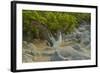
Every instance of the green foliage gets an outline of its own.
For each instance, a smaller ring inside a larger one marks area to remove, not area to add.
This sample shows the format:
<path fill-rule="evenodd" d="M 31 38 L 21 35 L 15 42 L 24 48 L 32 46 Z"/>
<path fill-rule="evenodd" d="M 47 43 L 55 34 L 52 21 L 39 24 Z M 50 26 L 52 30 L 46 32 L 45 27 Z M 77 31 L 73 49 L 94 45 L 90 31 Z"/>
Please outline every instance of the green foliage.
<path fill-rule="evenodd" d="M 59 31 L 59 30 L 64 32 L 65 33 L 69 33 L 73 31 L 74 29 L 75 28 L 81 23 L 84 21 L 88 23 L 90 22 L 90 14 L 88 13 L 78 13 L 64 12 L 55 12 L 51 11 L 53 12 L 47 11 L 37 11 L 27 10 L 23 10 L 23 31 L 26 35 L 30 35 L 27 33 L 34 34 L 29 36 L 31 36 L 35 35 L 38 30 L 39 29 L 37 29 L 31 25 L 33 20 L 35 20 L 41 24 L 47 26 L 48 28 L 51 32 L 55 32 Z"/>
<path fill-rule="evenodd" d="M 89 13 L 78 13 L 73 15 L 76 16 L 78 20 L 79 23 L 81 23 L 85 21 L 86 23 L 90 24 L 91 18 L 91 14 Z"/>

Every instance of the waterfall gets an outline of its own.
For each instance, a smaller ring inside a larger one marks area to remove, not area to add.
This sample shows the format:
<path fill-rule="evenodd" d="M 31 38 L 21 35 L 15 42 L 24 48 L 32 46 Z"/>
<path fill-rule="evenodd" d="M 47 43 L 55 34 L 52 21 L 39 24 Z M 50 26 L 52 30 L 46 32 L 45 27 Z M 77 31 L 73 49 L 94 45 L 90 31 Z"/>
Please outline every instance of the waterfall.
<path fill-rule="evenodd" d="M 60 31 L 59 33 L 58 40 L 59 44 L 58 47 L 62 42 L 62 35 Z"/>
<path fill-rule="evenodd" d="M 61 44 L 62 42 L 62 36 L 61 32 L 58 32 L 58 36 L 57 34 L 58 37 L 56 41 L 56 37 L 55 39 L 52 35 L 50 36 L 49 37 L 53 44 L 53 48 L 57 49 Z"/>

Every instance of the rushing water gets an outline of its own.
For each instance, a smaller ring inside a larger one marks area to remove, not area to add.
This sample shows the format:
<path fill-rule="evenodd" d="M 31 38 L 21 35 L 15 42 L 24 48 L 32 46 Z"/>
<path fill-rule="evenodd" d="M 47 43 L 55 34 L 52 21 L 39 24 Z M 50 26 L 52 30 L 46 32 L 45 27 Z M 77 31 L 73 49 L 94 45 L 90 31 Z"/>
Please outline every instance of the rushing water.
<path fill-rule="evenodd" d="M 30 43 L 26 42 L 26 44 L 24 41 L 23 48 L 23 62 L 30 62 L 34 61 L 32 62 L 47 61 L 56 61 L 71 60 L 84 60 L 89 59 L 91 58 L 91 54 L 89 53 L 91 53 L 90 40 L 90 31 L 87 29 L 85 28 L 88 26 L 81 26 L 81 27 L 71 34 L 66 35 L 65 34 L 63 38 L 63 34 L 62 36 L 63 33 L 60 30 L 57 35 L 58 36 L 57 38 L 53 37 L 54 36 L 50 33 L 48 33 L 49 38 L 51 43 L 52 43 L 52 46 L 50 46 L 46 45 L 46 42 L 42 40 L 42 42 L 40 42 L 37 38 L 38 43 L 34 42 L 35 43 Z"/>

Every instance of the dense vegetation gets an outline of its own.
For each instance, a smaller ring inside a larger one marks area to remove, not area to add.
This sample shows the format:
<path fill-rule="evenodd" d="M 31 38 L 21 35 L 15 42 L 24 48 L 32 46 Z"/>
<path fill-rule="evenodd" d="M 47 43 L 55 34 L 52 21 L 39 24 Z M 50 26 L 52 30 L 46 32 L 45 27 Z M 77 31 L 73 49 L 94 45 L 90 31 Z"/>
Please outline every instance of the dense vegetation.
<path fill-rule="evenodd" d="M 37 32 L 41 32 L 40 30 L 35 27 L 32 26 L 32 21 L 35 21 L 40 24 L 46 27 L 47 27 L 48 30 L 54 33 L 58 32 L 56 31 L 61 31 L 65 33 L 66 34 L 71 32 L 76 28 L 82 23 L 85 22 L 90 24 L 91 16 L 90 18 L 90 13 L 77 13 L 73 12 L 75 13 L 69 12 L 57 12 L 43 11 L 37 11 L 27 10 L 23 10 L 23 33 L 24 39 L 29 37 L 30 39 L 36 37 L 37 33 L 36 35 Z"/>

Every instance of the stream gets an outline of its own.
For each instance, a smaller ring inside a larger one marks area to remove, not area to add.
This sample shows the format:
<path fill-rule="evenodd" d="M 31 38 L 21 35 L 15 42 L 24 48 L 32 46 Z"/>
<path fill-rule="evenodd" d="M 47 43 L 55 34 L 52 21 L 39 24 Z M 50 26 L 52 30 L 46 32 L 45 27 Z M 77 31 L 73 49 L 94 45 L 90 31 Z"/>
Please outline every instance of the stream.
<path fill-rule="evenodd" d="M 86 60 L 91 59 L 91 47 L 90 42 L 91 44 L 90 31 L 90 25 L 82 25 L 84 24 L 80 25 L 76 30 L 75 28 L 75 31 L 69 34 L 67 34 L 67 35 L 60 32 L 58 34 L 58 40 L 54 40 L 56 39 L 52 36 L 49 37 L 53 44 L 53 46 L 49 46 L 48 47 L 47 42 L 46 40 L 34 39 L 33 42 L 31 42 L 23 41 L 22 56 L 22 62 L 26 63 L 31 62 L 39 62 L 54 61 L 61 61 L 76 60 Z"/>

